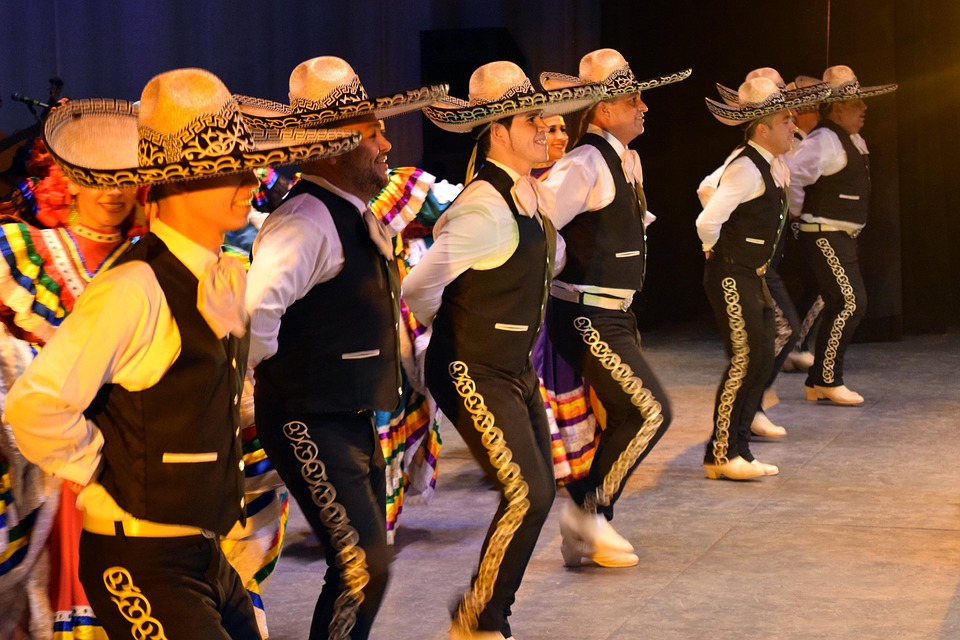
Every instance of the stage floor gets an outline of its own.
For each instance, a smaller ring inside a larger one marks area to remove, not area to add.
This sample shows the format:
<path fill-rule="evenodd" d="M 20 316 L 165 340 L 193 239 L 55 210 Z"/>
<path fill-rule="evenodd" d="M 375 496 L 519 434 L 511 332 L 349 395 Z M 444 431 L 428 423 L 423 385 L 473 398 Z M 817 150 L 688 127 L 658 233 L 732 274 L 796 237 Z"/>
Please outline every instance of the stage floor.
<path fill-rule="evenodd" d="M 783 442 L 757 442 L 751 446 L 758 459 L 780 466 L 780 475 L 749 482 L 707 481 L 701 466 L 715 392 L 724 364 L 720 343 L 712 331 L 654 331 L 643 337 L 645 350 L 670 396 L 675 417 L 669 431 L 631 478 L 617 508 L 615 526 L 637 549 L 640 565 L 629 569 L 563 568 L 557 517 L 567 497 L 560 491 L 518 594 L 511 622 L 517 640 L 825 638 L 847 639 L 960 638 L 960 334 L 908 337 L 899 343 L 852 344 L 846 358 L 846 384 L 867 398 L 861 408 L 816 404 L 803 400 L 803 374 L 781 374 L 777 385 L 780 401 L 767 415 L 790 432 Z M 437 492 L 428 504 L 408 502 L 399 520 L 391 582 L 371 637 L 384 640 L 446 639 L 449 608 L 467 585 L 497 500 L 455 432 L 445 430 Z M 294 505 L 284 556 L 262 595 L 273 640 L 305 639 L 325 567 L 308 527 Z"/>

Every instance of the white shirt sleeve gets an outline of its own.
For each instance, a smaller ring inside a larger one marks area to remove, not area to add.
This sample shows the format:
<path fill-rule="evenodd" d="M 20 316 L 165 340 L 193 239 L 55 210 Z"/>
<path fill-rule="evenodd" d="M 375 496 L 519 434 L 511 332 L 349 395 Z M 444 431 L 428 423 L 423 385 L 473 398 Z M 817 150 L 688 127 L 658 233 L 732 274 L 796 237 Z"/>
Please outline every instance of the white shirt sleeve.
<path fill-rule="evenodd" d="M 747 156 L 732 161 L 726 168 L 715 192 L 696 220 L 697 231 L 704 251 L 711 250 L 719 238 L 722 225 L 727 221 L 734 210 L 742 203 L 763 195 L 765 189 L 762 177 L 753 162 Z"/>
<path fill-rule="evenodd" d="M 421 324 L 429 327 L 439 310 L 444 288 L 468 269 L 488 270 L 501 266 L 512 256 L 519 243 L 519 231 L 511 213 L 498 192 L 486 181 L 468 185 L 466 192 L 444 212 L 434 229 L 435 241 L 402 282 L 402 296 L 409 309 Z"/>
<path fill-rule="evenodd" d="M 246 306 L 251 318 L 251 338 L 248 362 L 251 368 L 275 354 L 278 348 L 277 341 L 282 316 L 291 305 L 302 297 L 316 284 L 332 279 L 341 271 L 344 261 L 342 245 L 329 210 L 319 199 L 304 193 L 283 204 L 264 221 L 253 247 L 254 256 L 247 279 Z"/>
<path fill-rule="evenodd" d="M 724 171 L 729 163 L 743 150 L 742 145 L 736 147 L 728 156 L 721 165 L 703 179 L 697 189 L 697 194 L 702 207 L 705 207 L 716 190 Z"/>
<path fill-rule="evenodd" d="M 550 173 L 544 181 L 545 185 L 556 193 L 556 205 L 550 219 L 559 231 L 580 213 L 599 209 L 611 204 L 616 193 L 613 177 L 599 150 L 591 145 L 583 145 L 572 150 L 556 162 Z"/>
<path fill-rule="evenodd" d="M 836 133 L 828 129 L 822 128 L 815 130 L 790 152 L 785 157 L 790 170 L 789 201 L 790 216 L 795 218 L 800 216 L 803 211 L 805 193 L 804 188 L 815 183 L 822 175 L 833 175 L 845 167 L 847 162 L 846 154 Z"/>
<path fill-rule="evenodd" d="M 103 437 L 97 426 L 83 415 L 103 385 L 112 383 L 134 392 L 156 385 L 180 354 L 180 336 L 162 291 L 150 266 L 142 262 L 130 262 L 99 274 L 79 298 L 73 311 L 64 321 L 33 362 L 13 386 L 6 400 L 5 419 L 11 424 L 19 446 L 25 457 L 48 473 L 84 485 L 91 481 L 100 462 Z"/>

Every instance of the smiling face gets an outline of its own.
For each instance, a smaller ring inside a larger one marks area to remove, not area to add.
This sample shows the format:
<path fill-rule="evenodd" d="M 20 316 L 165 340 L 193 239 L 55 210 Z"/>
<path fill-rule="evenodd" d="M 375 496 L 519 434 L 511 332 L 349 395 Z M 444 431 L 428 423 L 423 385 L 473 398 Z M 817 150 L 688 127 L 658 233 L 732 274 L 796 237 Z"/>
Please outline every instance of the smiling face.
<path fill-rule="evenodd" d="M 259 183 L 253 171 L 246 171 L 241 173 L 233 174 L 183 184 L 187 187 L 184 191 L 197 224 L 209 228 L 213 233 L 222 235 L 228 231 L 239 229 L 246 225 L 251 208 L 251 200 Z"/>
<path fill-rule="evenodd" d="M 387 153 L 393 148 L 385 136 L 382 124 L 372 114 L 344 124 L 334 124 L 336 128 L 358 131 L 362 136 L 359 146 L 346 154 L 336 157 L 332 166 L 336 167 L 337 184 L 365 201 L 374 198 L 388 183 Z"/>
<path fill-rule="evenodd" d="M 625 95 L 609 100 L 601 102 L 598 106 L 598 114 L 602 120 L 596 124 L 612 134 L 626 146 L 631 141 L 644 132 L 645 113 L 649 110 L 647 106 L 642 100 L 639 92 Z"/>
<path fill-rule="evenodd" d="M 506 165 L 523 175 L 527 174 L 535 164 L 547 161 L 547 128 L 539 110 L 522 113 L 514 116 L 507 121 L 494 122 L 490 127 L 491 143 L 489 155 L 491 159 Z"/>
<path fill-rule="evenodd" d="M 565 153 L 567 143 L 569 139 L 567 132 L 565 121 L 561 115 L 557 115 L 543 118 L 543 122 L 547 126 L 546 137 L 546 141 L 549 161 L 554 162 L 562 157 Z"/>
<path fill-rule="evenodd" d="M 110 234 L 118 232 L 122 224 L 131 213 L 136 203 L 137 187 L 107 190 L 82 187 L 73 183 L 68 183 L 68 190 L 75 198 L 78 215 L 78 222 L 85 227 L 97 232 Z"/>

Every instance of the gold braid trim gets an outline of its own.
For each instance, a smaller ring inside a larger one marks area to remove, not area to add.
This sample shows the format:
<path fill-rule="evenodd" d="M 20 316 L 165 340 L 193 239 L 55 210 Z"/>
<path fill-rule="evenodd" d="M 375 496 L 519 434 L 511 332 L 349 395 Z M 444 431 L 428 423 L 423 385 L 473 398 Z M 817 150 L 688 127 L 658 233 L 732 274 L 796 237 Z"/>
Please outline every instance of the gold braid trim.
<path fill-rule="evenodd" d="M 775 301 L 773 302 L 775 317 L 775 339 L 774 344 L 775 348 L 774 353 L 776 358 L 780 354 L 789 341 L 792 334 L 792 329 L 781 307 Z"/>
<path fill-rule="evenodd" d="M 328 530 L 341 575 L 341 592 L 334 604 L 333 616 L 329 626 L 329 637 L 333 640 L 344 640 L 349 638 L 350 633 L 356 622 L 357 611 L 364 598 L 363 589 L 369 581 L 365 552 L 359 545 L 359 534 L 350 524 L 349 518 L 344 507 L 336 502 L 336 490 L 328 480 L 324 464 L 320 459 L 318 446 L 309 437 L 306 423 L 296 421 L 283 424 L 283 433 L 292 443 L 296 457 L 301 463 L 301 475 L 310 488 L 312 501 L 319 509 L 320 520 Z"/>
<path fill-rule="evenodd" d="M 106 569 L 103 574 L 103 582 L 108 592 L 113 596 L 111 600 L 116 604 L 120 613 L 128 622 L 132 623 L 131 636 L 138 640 L 167 640 L 162 624 L 156 618 L 151 615 L 151 606 L 148 600 L 142 593 L 141 589 L 133 584 L 132 577 L 128 570 L 120 566 L 114 566 Z"/>
<path fill-rule="evenodd" d="M 643 386 L 643 382 L 610 346 L 607 342 L 601 340 L 599 332 L 594 328 L 589 318 L 580 316 L 574 319 L 574 326 L 594 357 L 609 371 L 612 378 L 630 398 L 631 403 L 637 408 L 644 421 L 640 428 L 614 463 L 595 492 L 588 494 L 585 498 L 583 509 L 595 513 L 598 505 L 604 506 L 609 505 L 610 497 L 616 494 L 620 488 L 626 475 L 647 448 L 649 443 L 663 422 L 662 407 L 649 390 Z"/>
<path fill-rule="evenodd" d="M 843 310 L 838 314 L 830 328 L 830 332 L 823 358 L 822 367 L 822 376 L 823 382 L 829 385 L 835 381 L 835 367 L 842 334 L 848 320 L 856 312 L 856 298 L 848 277 L 834 250 L 826 238 L 818 238 L 816 242 L 833 273 L 844 300 Z"/>
<path fill-rule="evenodd" d="M 824 308 L 824 303 L 821 296 L 818 296 L 808 311 L 802 322 L 799 333 L 797 343 L 799 345 L 803 343 L 813 326 L 817 318 Z"/>
<path fill-rule="evenodd" d="M 460 603 L 454 624 L 466 630 L 476 630 L 479 616 L 492 597 L 495 582 L 506 550 L 529 509 L 528 486 L 523 479 L 519 465 L 512 461 L 512 453 L 506 445 L 502 430 L 495 425 L 493 416 L 469 374 L 467 364 L 461 361 L 450 362 L 448 370 L 454 382 L 457 393 L 463 398 L 464 406 L 471 415 L 475 429 L 481 433 L 481 440 L 503 489 L 503 494 L 507 501 L 506 509 L 495 527 L 480 562 L 476 578 L 470 591 L 464 595 Z"/>
<path fill-rule="evenodd" d="M 730 422 L 734 402 L 741 387 L 749 362 L 749 349 L 743 314 L 735 279 L 727 277 L 721 283 L 724 293 L 731 336 L 732 355 L 727 377 L 720 395 L 717 411 L 716 434 L 713 447 L 715 464 L 722 465 L 728 462 L 727 456 Z"/>

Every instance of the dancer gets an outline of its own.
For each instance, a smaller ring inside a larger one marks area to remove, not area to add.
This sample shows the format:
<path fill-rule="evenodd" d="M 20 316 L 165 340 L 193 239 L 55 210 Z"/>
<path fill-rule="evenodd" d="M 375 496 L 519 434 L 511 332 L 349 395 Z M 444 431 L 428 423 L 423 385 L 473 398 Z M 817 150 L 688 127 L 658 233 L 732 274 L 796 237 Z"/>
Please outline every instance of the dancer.
<path fill-rule="evenodd" d="M 530 356 L 540 326 L 556 253 L 556 233 L 545 213 L 550 208 L 549 195 L 529 173 L 534 164 L 547 160 L 545 126 L 541 117 L 585 107 L 603 94 L 598 87 L 582 87 L 573 91 L 537 92 L 521 69 L 512 62 L 498 61 L 479 67 L 469 79 L 469 101 L 452 99 L 425 109 L 427 116 L 443 130 L 475 134 L 479 153 L 485 158 L 476 177 L 446 210 L 434 229 L 435 242 L 404 282 L 403 297 L 417 320 L 433 328 L 424 366 L 427 386 L 440 408 L 456 428 L 502 497 L 487 534 L 469 591 L 462 597 L 453 619 L 451 638 L 511 638 L 508 617 L 528 562 L 555 495 L 547 420 Z"/>

